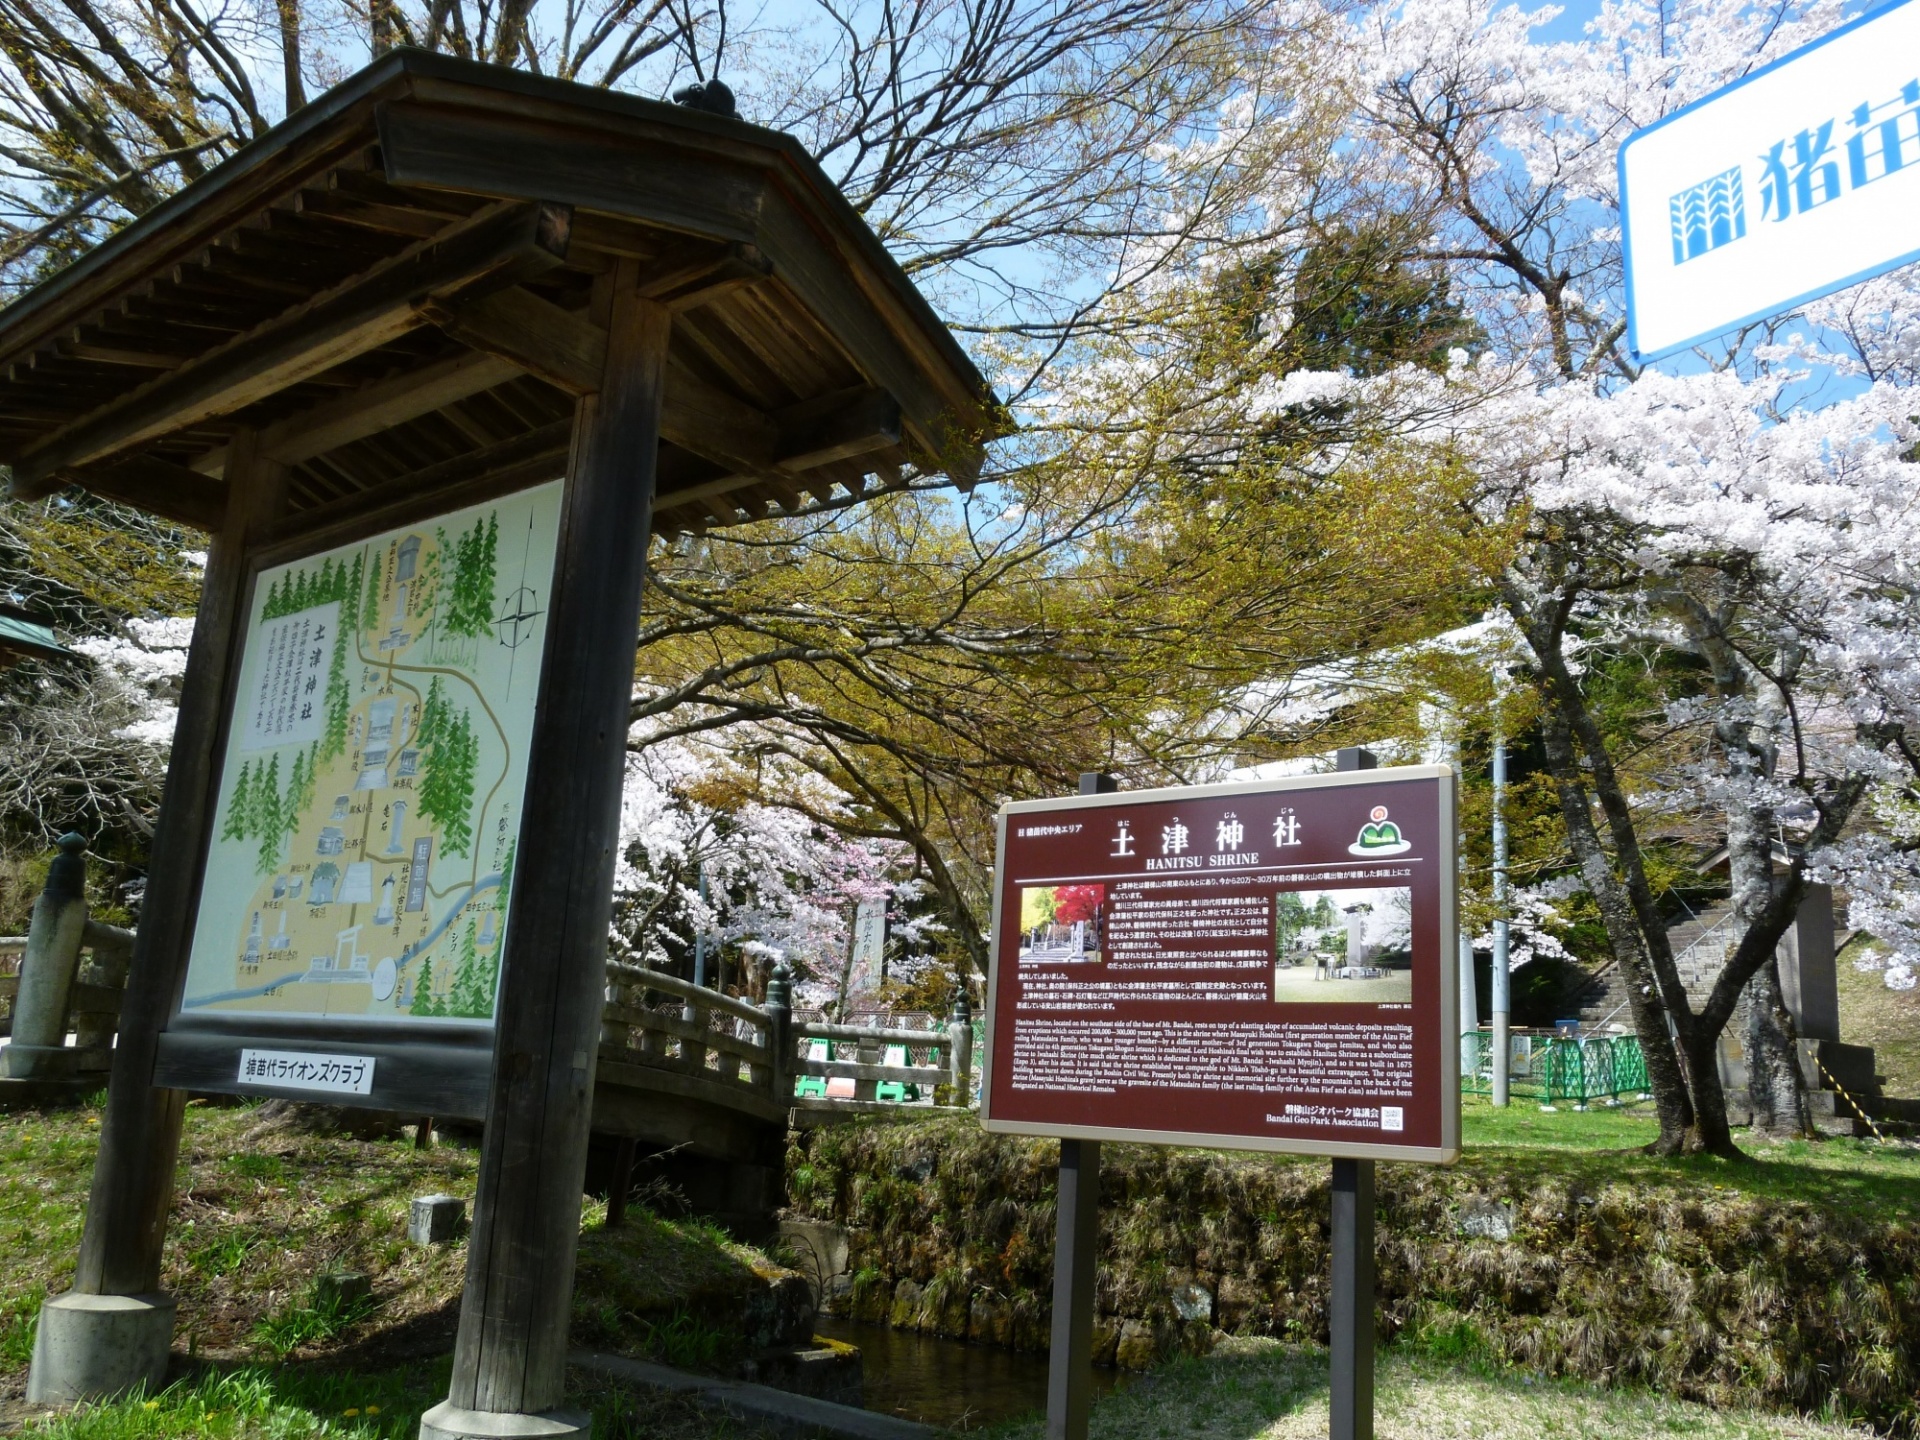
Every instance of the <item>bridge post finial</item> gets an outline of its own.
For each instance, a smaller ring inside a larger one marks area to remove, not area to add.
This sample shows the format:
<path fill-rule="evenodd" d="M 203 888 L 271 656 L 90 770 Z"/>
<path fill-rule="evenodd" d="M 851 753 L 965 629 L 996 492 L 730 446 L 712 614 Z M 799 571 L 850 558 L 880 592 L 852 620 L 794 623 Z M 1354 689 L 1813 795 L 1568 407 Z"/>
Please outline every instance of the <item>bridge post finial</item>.
<path fill-rule="evenodd" d="M 971 1102 L 971 1079 L 973 1036 L 971 1009 L 965 978 L 960 976 L 958 982 L 948 1024 L 949 1054 L 953 1104 L 965 1109 Z"/>
<path fill-rule="evenodd" d="M 775 964 L 769 976 L 765 996 L 765 1008 L 768 1019 L 769 1076 L 774 1100 L 791 1109 L 794 1091 L 793 1068 L 795 1058 L 791 1024 L 791 973 L 785 962 Z"/>

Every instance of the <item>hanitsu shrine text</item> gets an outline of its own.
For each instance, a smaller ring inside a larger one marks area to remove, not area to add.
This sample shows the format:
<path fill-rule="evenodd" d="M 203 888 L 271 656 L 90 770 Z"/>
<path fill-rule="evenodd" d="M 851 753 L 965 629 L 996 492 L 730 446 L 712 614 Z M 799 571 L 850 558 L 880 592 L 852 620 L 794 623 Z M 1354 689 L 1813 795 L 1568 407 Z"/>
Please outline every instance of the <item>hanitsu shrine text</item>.
<path fill-rule="evenodd" d="M 1093 797 L 1011 807 L 1003 814 L 991 1002 L 995 1038 L 987 1089 L 987 1128 L 1039 1134 L 1125 1134 L 1287 1150 L 1418 1153 L 1438 1159 L 1458 1144 L 1453 1055 L 1452 775 L 1440 766 L 1375 774 Z"/>

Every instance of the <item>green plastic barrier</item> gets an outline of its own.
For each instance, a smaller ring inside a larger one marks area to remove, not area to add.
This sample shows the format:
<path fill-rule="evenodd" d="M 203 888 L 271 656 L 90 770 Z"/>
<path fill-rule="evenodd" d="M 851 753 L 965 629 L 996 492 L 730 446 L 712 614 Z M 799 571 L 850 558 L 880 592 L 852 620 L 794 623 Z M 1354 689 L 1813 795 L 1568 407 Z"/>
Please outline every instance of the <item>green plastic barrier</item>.
<path fill-rule="evenodd" d="M 1567 1101 L 1580 1105 L 1644 1093 L 1647 1087 L 1645 1060 L 1637 1036 L 1594 1036 L 1581 1038 L 1517 1037 L 1509 1069 L 1509 1092 L 1512 1099 L 1531 1099 L 1547 1105 Z M 1492 1033 L 1476 1031 L 1462 1034 L 1462 1093 L 1488 1095 L 1492 1092 Z"/>

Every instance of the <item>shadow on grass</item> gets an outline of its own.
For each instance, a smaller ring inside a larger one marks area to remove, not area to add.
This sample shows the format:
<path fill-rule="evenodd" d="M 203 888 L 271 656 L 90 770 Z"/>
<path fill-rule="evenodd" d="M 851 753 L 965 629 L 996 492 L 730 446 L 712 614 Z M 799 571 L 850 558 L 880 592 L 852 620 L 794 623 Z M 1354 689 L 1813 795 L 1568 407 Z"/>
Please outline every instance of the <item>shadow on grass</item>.
<path fill-rule="evenodd" d="M 405 1365 L 363 1369 L 343 1367 L 334 1360 L 231 1366 L 200 1364 L 152 1398 L 137 1396 L 110 1404 L 84 1406 L 50 1419 L 31 1421 L 25 1433 L 43 1440 L 301 1440 L 322 1435 L 350 1440 L 414 1440 L 422 1414 L 447 1397 L 452 1358 L 443 1356 Z M 593 1410 L 593 1436 L 602 1440 L 773 1440 L 773 1433 L 700 1407 L 684 1397 L 629 1391 L 579 1371 L 569 1371 L 566 1404 Z"/>

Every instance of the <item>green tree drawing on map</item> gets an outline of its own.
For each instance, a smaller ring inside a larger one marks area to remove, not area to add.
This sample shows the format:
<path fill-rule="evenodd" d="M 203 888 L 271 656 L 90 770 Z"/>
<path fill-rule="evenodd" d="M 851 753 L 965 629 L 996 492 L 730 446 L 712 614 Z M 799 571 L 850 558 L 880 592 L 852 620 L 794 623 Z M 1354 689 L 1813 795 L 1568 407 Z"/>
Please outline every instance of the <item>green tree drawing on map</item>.
<path fill-rule="evenodd" d="M 325 713 L 322 736 L 322 759 L 331 760 L 342 754 L 345 748 L 351 697 L 347 679 L 347 641 L 350 630 L 344 621 L 336 627 L 325 695 Z"/>
<path fill-rule="evenodd" d="M 228 804 L 226 818 L 221 834 L 222 841 L 247 839 L 250 814 L 252 779 L 252 762 L 244 762 Z"/>
<path fill-rule="evenodd" d="M 472 839 L 471 818 L 478 748 L 468 711 L 451 706 L 439 676 L 433 679 L 423 706 L 417 740 L 421 753 L 420 813 L 441 828 L 443 855 L 468 856 Z"/>
<path fill-rule="evenodd" d="M 296 752 L 288 781 L 285 799 L 279 808 L 280 827 L 283 834 L 291 834 L 297 829 L 300 817 L 309 798 L 308 763 L 307 752 Z"/>
<path fill-rule="evenodd" d="M 496 514 L 483 521 L 478 519 L 450 545 L 444 529 L 435 531 L 439 552 L 453 554 L 451 570 L 442 568 L 438 606 L 444 633 L 474 639 L 487 635 L 492 627 L 496 580 L 498 529 Z"/>
<path fill-rule="evenodd" d="M 504 913 L 511 895 L 511 889 L 517 846 L 517 839 L 509 843 L 501 870 L 496 907 L 501 913 L 502 922 L 504 922 Z"/>
<path fill-rule="evenodd" d="M 264 776 L 256 776 L 252 790 L 249 814 L 251 833 L 260 841 L 255 870 L 260 874 L 269 873 L 277 866 L 283 845 L 282 810 L 279 756 L 277 752 L 272 756 Z"/>
<path fill-rule="evenodd" d="M 489 1018 L 492 1010 L 491 989 L 485 969 L 485 963 L 477 953 L 475 924 L 469 920 L 461 940 L 453 979 L 448 994 L 443 1014 L 465 1018 Z"/>
<path fill-rule="evenodd" d="M 350 634 L 357 633 L 360 628 L 361 591 L 363 576 L 363 553 L 355 553 L 350 569 L 342 565 L 338 589 L 341 602 L 340 623 L 343 630 Z"/>
<path fill-rule="evenodd" d="M 443 1013 L 433 997 L 433 971 L 430 957 L 423 957 L 421 972 L 410 1009 L 412 1015 L 431 1017 Z"/>
<path fill-rule="evenodd" d="M 368 569 L 366 587 L 359 617 L 359 629 L 363 630 L 376 627 L 379 621 L 380 597 L 382 578 L 382 552 L 374 551 Z"/>

